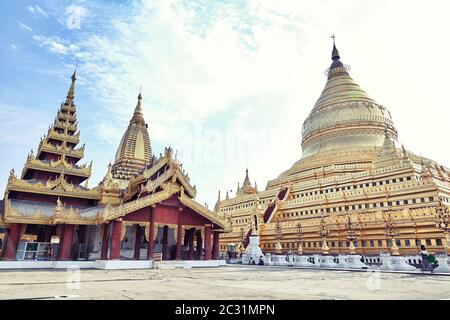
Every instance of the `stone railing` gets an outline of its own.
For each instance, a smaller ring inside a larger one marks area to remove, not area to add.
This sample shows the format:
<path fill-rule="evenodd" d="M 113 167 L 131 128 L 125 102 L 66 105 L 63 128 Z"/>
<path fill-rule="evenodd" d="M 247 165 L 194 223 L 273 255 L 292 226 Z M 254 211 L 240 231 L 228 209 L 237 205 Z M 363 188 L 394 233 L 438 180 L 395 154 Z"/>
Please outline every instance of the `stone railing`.
<path fill-rule="evenodd" d="M 311 268 L 351 270 L 360 270 L 385 271 L 389 272 L 393 271 L 397 271 L 413 273 L 422 273 L 422 257 L 418 255 L 406 256 L 392 256 L 387 253 L 376 256 L 344 255 L 333 256 L 331 255 L 319 255 L 275 254 L 276 255 L 266 254 L 264 257 L 264 265 L 273 266 L 295 267 L 304 268 Z M 438 264 L 434 265 L 433 273 L 441 273 L 450 274 L 450 269 L 447 255 L 435 255 Z M 249 259 L 244 255 L 241 261 L 248 261 Z M 252 257 L 254 259 L 259 257 Z"/>

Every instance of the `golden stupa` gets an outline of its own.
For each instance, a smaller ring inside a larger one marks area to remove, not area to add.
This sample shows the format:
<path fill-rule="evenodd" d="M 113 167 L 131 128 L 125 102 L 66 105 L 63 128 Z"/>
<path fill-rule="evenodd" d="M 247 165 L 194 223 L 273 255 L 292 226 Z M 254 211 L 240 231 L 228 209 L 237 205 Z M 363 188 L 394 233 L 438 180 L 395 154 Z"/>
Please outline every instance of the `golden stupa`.
<path fill-rule="evenodd" d="M 233 227 L 232 233 L 222 235 L 220 248 L 223 252 L 231 250 L 232 244 L 241 241 L 241 229 L 250 230 L 251 223 L 257 218 L 261 247 L 264 252 L 276 252 L 278 237 L 275 233 L 275 219 L 279 219 L 282 231 L 281 244 L 283 252 L 297 250 L 300 242 L 304 253 L 320 253 L 324 243 L 329 247 L 330 254 L 348 253 L 352 251 L 365 255 L 375 255 L 381 252 L 398 252 L 402 254 L 417 254 L 421 244 L 433 252 L 445 252 L 450 245 L 448 238 L 448 225 L 436 223 L 440 219 L 448 222 L 448 206 L 450 195 L 450 169 L 428 159 L 420 157 L 398 145 L 397 139 L 398 135 L 389 111 L 369 96 L 349 75 L 349 67 L 343 64 L 335 44 L 333 42 L 332 63 L 327 72 L 327 82 L 320 96 L 303 124 L 302 133 L 302 157 L 287 170 L 268 183 L 265 190 L 248 189 L 250 182 L 247 171 L 245 181 L 249 193 L 239 189 L 234 198 L 218 199 L 215 212 L 231 220 Z M 353 222 L 352 238 L 348 238 L 348 219 Z M 321 224 L 325 224 L 328 231 L 326 237 L 321 232 Z M 248 238 L 250 232 L 244 231 Z M 301 236 L 297 233 L 301 227 Z"/>

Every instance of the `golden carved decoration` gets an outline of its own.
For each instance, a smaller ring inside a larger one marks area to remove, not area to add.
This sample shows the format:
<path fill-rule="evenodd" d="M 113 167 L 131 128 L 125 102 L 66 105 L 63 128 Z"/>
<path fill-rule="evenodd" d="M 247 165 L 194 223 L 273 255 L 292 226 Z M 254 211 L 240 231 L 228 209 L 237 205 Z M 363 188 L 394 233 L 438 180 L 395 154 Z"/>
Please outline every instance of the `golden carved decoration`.
<path fill-rule="evenodd" d="M 111 206 L 109 211 L 105 212 L 104 219 L 108 221 L 120 217 L 124 216 L 132 212 L 134 212 L 142 208 L 144 208 L 160 202 L 169 198 L 173 195 L 165 189 L 154 194 L 143 197 L 138 200 L 133 201 L 117 206 Z"/>
<path fill-rule="evenodd" d="M 122 222 L 121 229 L 121 241 L 123 240 L 126 234 L 126 227 L 136 225 L 138 225 L 144 229 L 144 234 L 147 241 L 149 240 L 149 228 L 150 224 L 149 222 L 137 221 L 128 221 L 123 220 Z"/>
<path fill-rule="evenodd" d="M 39 145 L 38 152 L 38 154 L 43 151 L 62 155 L 63 154 L 67 156 L 79 158 L 83 158 L 84 156 L 84 146 L 81 147 L 77 149 L 72 149 L 66 146 L 65 142 L 61 145 L 57 145 L 55 146 L 50 143 L 43 140 Z"/>
<path fill-rule="evenodd" d="M 98 189 L 94 189 L 86 190 L 81 188 L 77 188 L 73 185 L 66 182 L 63 176 L 61 176 L 54 180 L 50 180 L 45 183 L 41 182 L 34 183 L 30 183 L 26 180 L 19 179 L 14 176 L 10 176 L 7 184 L 6 191 L 10 191 L 10 190 L 36 193 L 62 196 L 67 195 L 76 196 L 76 197 L 92 199 L 98 199 L 100 195 Z"/>
<path fill-rule="evenodd" d="M 231 231 L 231 225 L 228 220 L 221 218 L 219 215 L 212 212 L 205 207 L 201 205 L 195 201 L 185 195 L 180 195 L 182 196 L 178 197 L 181 203 L 182 203 L 193 210 L 199 213 L 209 220 L 213 222 L 223 228 L 227 233 L 227 231 Z"/>
<path fill-rule="evenodd" d="M 28 157 L 22 174 L 22 178 L 26 171 L 26 169 L 30 169 L 41 170 L 58 173 L 63 172 L 74 175 L 86 177 L 90 177 L 92 167 L 92 163 L 89 165 L 85 164 L 80 166 L 75 166 L 65 161 L 64 154 L 59 160 L 55 161 L 46 162 L 36 159 L 32 157 Z"/>

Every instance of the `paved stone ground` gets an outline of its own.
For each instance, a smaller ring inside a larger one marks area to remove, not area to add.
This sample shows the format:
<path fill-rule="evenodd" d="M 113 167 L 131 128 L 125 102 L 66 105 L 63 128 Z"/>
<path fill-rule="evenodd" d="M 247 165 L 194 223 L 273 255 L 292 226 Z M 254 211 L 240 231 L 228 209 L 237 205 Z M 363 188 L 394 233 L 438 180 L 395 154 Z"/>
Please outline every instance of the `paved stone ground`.
<path fill-rule="evenodd" d="M 201 269 L 147 270 L 80 270 L 80 289 L 68 287 L 67 281 L 77 276 L 73 274 L 58 270 L 24 271 L 0 271 L 0 299 L 32 298 L 37 299 L 95 299 L 234 299 L 450 299 L 450 276 L 421 275 L 318 270 L 293 269 L 277 267 L 237 266 L 226 266 L 228 267 Z"/>

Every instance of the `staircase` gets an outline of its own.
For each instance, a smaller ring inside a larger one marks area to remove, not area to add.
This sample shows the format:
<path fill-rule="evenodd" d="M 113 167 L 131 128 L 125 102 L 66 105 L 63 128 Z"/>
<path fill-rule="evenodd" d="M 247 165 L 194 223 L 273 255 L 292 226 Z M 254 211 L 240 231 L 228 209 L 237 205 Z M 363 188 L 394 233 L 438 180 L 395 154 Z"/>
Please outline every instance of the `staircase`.
<path fill-rule="evenodd" d="M 270 222 L 282 203 L 283 202 L 287 199 L 290 191 L 290 187 L 288 186 L 280 189 L 273 201 L 269 204 L 264 213 L 264 223 L 268 223 Z"/>

